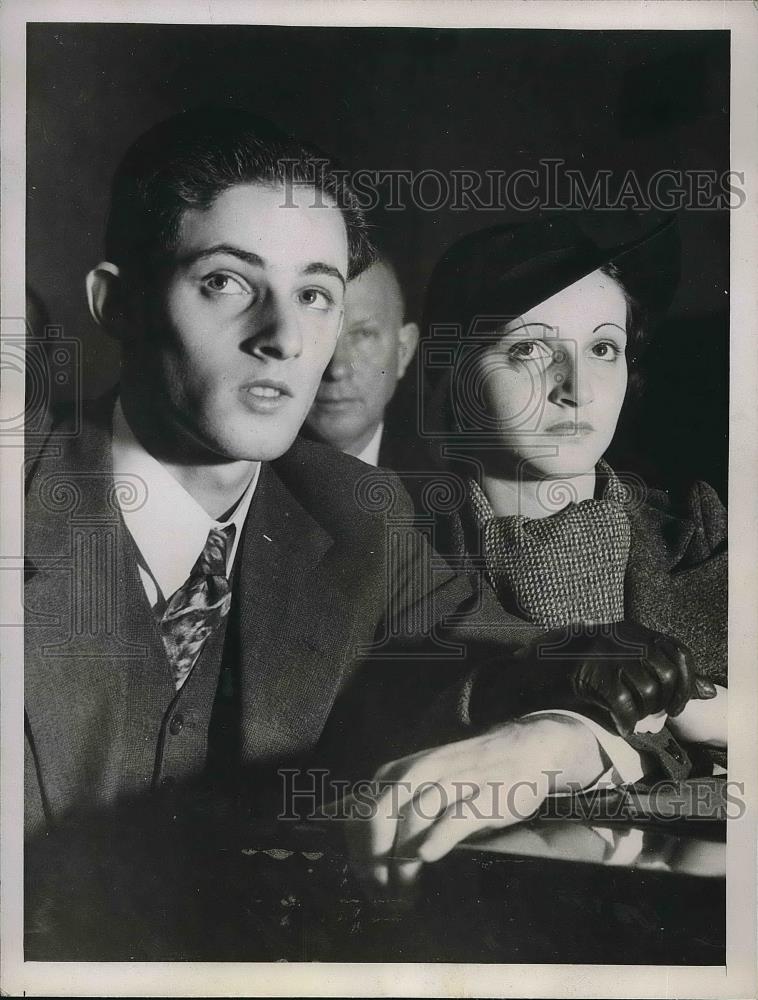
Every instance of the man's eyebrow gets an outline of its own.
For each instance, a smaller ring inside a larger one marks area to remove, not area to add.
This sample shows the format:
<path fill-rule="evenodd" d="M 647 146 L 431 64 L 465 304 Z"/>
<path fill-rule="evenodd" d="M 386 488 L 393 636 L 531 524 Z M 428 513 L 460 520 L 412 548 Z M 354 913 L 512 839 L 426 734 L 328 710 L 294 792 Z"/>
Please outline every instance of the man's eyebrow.
<path fill-rule="evenodd" d="M 319 262 L 315 262 L 307 265 L 301 272 L 306 275 L 322 274 L 334 277 L 339 280 L 343 287 L 347 287 L 345 279 L 337 267 Z"/>
<path fill-rule="evenodd" d="M 259 255 L 228 244 L 217 244 L 210 247 L 195 251 L 191 251 L 181 256 L 180 263 L 187 265 L 218 255 L 226 255 L 234 257 L 250 265 L 261 267 L 265 266 L 265 262 Z"/>
<path fill-rule="evenodd" d="M 210 247 L 195 251 L 188 252 L 180 258 L 180 262 L 186 266 L 208 258 L 219 255 L 226 255 L 234 257 L 252 266 L 265 267 L 265 260 L 257 254 L 229 244 L 217 244 Z M 322 274 L 332 276 L 339 280 L 343 287 L 347 286 L 345 279 L 337 267 L 320 262 L 312 262 L 301 270 L 304 275 Z"/>

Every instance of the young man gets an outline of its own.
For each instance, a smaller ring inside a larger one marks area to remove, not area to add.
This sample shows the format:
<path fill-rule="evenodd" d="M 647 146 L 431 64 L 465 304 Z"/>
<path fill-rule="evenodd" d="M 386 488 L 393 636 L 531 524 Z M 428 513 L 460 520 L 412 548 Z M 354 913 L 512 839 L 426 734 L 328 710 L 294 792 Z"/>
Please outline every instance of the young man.
<path fill-rule="evenodd" d="M 106 239 L 106 258 L 87 277 L 92 316 L 121 343 L 123 362 L 118 392 L 55 428 L 36 457 L 30 456 L 27 501 L 26 828 L 36 833 L 78 814 L 203 777 L 231 788 L 244 775 L 308 757 L 318 745 L 337 696 L 348 691 L 362 645 L 415 632 L 402 620 L 430 600 L 426 618 L 455 610 L 472 591 L 444 565 L 427 574 L 426 539 L 415 535 L 413 557 L 388 564 L 387 515 L 355 500 L 365 466 L 315 443 L 295 441 L 339 337 L 345 286 L 372 258 L 352 193 L 322 157 L 242 111 L 187 113 L 155 127 L 133 145 L 115 176 Z M 374 736 L 390 731 L 395 714 L 373 726 Z M 400 513 L 406 510 L 401 488 L 392 484 Z"/>
<path fill-rule="evenodd" d="M 344 593 L 345 563 L 357 555 L 345 500 L 352 501 L 354 469 L 345 474 L 341 457 L 314 445 L 300 444 L 277 473 L 266 462 L 287 453 L 302 425 L 339 334 L 345 285 L 371 258 L 361 216 L 334 172 L 318 175 L 318 156 L 241 111 L 184 114 L 149 131 L 129 151 L 114 180 L 104 260 L 87 276 L 91 314 L 122 344 L 123 368 L 118 393 L 85 413 L 81 426 L 60 425 L 32 468 L 27 504 L 27 552 L 32 567 L 27 589 L 27 828 L 35 831 L 82 807 L 105 806 L 155 787 L 192 778 L 209 766 L 283 758 L 313 746 L 320 734 L 357 638 L 371 639 L 386 600 L 383 571 L 348 599 Z M 52 504 L 47 493 L 69 489 L 76 497 L 69 507 Z M 383 557 L 382 541 L 363 525 L 357 534 Z"/>
<path fill-rule="evenodd" d="M 300 761 L 339 761 L 366 777 L 383 761 L 469 736 L 466 750 L 501 780 L 560 766 L 565 781 L 592 782 L 609 764 L 593 732 L 574 716 L 535 717 L 492 731 L 492 722 L 520 712 L 516 670 L 529 677 L 536 648 L 513 663 L 507 654 L 543 632 L 513 623 L 487 595 L 458 631 L 458 646 L 443 645 L 436 625 L 472 604 L 473 582 L 433 555 L 426 536 L 408 528 L 412 508 L 396 479 L 366 482 L 366 466 L 325 446 L 296 439 L 340 335 L 345 287 L 371 260 L 360 211 L 343 179 L 321 156 L 242 111 L 219 110 L 184 114 L 152 129 L 130 149 L 115 177 L 104 260 L 87 277 L 92 316 L 122 344 L 123 368 L 118 392 L 55 428 L 43 446 L 28 456 L 26 630 L 26 829 L 35 835 L 78 815 L 144 799 L 148 792 L 201 780 L 263 807 L 261 788 L 278 767 Z M 538 707 L 574 704 L 582 658 L 573 655 L 538 695 Z M 685 665 L 668 663 L 644 709 L 678 704 L 689 695 Z M 480 673 L 511 665 L 504 697 L 489 683 L 486 726 L 470 708 Z M 628 689 L 585 678 L 583 699 L 612 712 L 619 692 L 634 723 Z M 635 661 L 629 671 L 638 682 L 653 669 Z"/>
<path fill-rule="evenodd" d="M 326 369 L 305 426 L 315 437 L 371 465 L 392 468 L 399 467 L 398 445 L 385 430 L 385 412 L 416 350 L 419 333 L 416 323 L 404 321 L 405 303 L 395 269 L 386 257 L 382 257 L 347 284 L 344 324 L 333 356 Z"/>

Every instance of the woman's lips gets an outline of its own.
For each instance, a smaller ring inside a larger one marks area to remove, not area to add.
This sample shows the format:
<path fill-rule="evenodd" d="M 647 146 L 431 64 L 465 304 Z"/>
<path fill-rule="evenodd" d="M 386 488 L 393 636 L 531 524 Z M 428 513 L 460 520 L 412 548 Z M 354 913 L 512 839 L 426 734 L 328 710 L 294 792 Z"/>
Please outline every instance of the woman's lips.
<path fill-rule="evenodd" d="M 548 426 L 544 429 L 544 433 L 568 437 L 582 437 L 594 432 L 595 428 L 589 423 L 585 421 L 563 421 Z"/>

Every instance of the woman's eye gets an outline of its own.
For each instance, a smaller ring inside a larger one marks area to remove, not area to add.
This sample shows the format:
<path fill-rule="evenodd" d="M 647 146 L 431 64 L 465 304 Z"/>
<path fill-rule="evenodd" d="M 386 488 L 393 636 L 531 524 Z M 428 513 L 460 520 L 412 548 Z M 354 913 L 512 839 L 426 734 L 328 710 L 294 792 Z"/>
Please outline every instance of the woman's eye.
<path fill-rule="evenodd" d="M 334 305 L 334 301 L 331 295 L 321 289 L 315 288 L 307 288 L 298 293 L 301 303 L 310 308 L 326 311 Z"/>
<path fill-rule="evenodd" d="M 592 346 L 592 352 L 594 356 L 603 360 L 613 361 L 623 352 L 617 345 L 611 342 L 600 342 Z"/>
<path fill-rule="evenodd" d="M 253 293 L 249 286 L 240 279 L 228 274 L 219 272 L 210 275 L 203 279 L 203 285 L 206 290 L 215 294 L 234 295 L 252 295 Z"/>
<path fill-rule="evenodd" d="M 540 361 L 547 361 L 551 359 L 552 355 L 552 351 L 540 340 L 533 341 L 523 341 L 513 345 L 508 350 L 508 356 L 514 360 L 529 361 L 539 360 Z"/>

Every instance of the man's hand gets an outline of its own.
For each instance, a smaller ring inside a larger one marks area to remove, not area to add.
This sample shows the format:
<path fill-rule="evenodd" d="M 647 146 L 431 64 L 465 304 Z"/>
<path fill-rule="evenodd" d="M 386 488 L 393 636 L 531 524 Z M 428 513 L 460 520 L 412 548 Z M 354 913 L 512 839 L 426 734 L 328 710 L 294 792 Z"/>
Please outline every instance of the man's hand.
<path fill-rule="evenodd" d="M 549 792 L 589 786 L 602 774 L 606 766 L 599 745 L 587 727 L 576 719 L 557 716 L 543 716 L 509 722 L 477 737 L 421 752 L 384 765 L 374 777 L 381 791 L 371 818 L 350 820 L 348 835 L 353 856 L 360 869 L 381 885 L 409 882 L 415 877 L 422 863 L 437 860 L 449 852 L 456 844 L 475 833 L 507 827 L 533 816 Z"/>
<path fill-rule="evenodd" d="M 640 720 L 663 711 L 673 718 L 680 714 L 690 699 L 715 697 L 716 689 L 710 681 L 697 675 L 693 654 L 682 642 L 633 622 L 621 622 L 585 630 L 558 629 L 544 634 L 513 654 L 513 658 L 499 676 L 492 675 L 489 684 L 483 684 L 475 696 L 471 721 L 495 723 L 497 711 L 521 714 L 541 708 L 564 708 L 580 712 L 590 706 L 607 713 L 621 736 L 629 735 Z"/>

